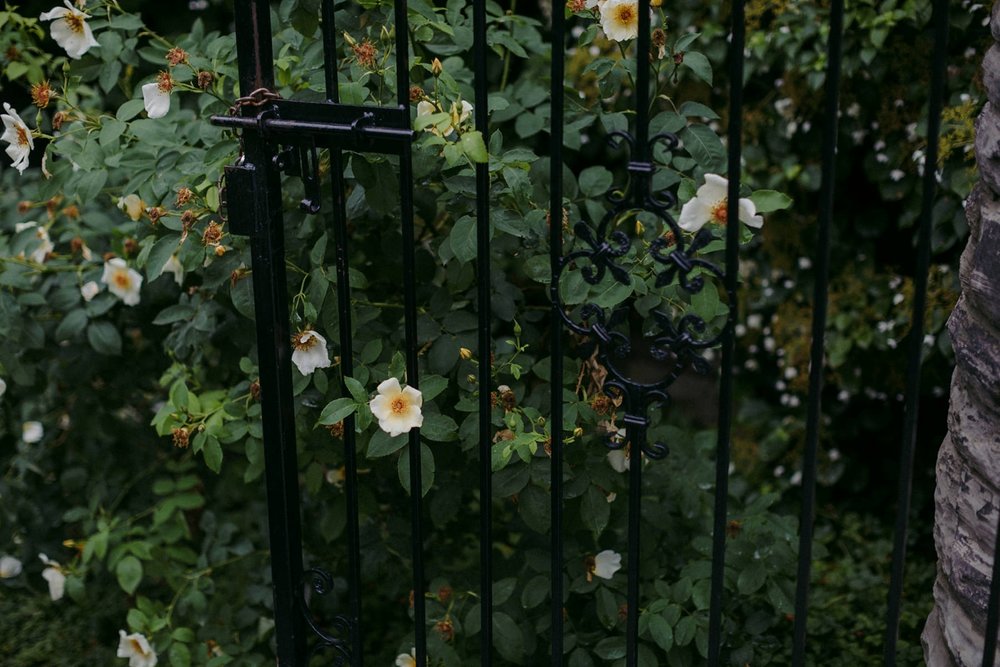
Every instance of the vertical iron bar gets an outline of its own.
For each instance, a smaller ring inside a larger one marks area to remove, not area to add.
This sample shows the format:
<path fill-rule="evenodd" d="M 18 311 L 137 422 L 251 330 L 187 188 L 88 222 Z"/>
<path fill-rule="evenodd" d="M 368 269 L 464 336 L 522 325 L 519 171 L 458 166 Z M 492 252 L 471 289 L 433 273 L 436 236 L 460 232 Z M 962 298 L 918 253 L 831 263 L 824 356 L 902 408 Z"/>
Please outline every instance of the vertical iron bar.
<path fill-rule="evenodd" d="M 251 244 L 255 313 L 260 375 L 263 439 L 265 452 L 265 479 L 267 494 L 277 660 L 279 667 L 297 667 L 305 653 L 305 620 L 297 602 L 303 575 L 297 461 L 291 369 L 291 356 L 280 183 L 280 176 L 272 161 L 275 149 L 256 133 L 247 133 L 244 139 L 244 160 L 260 173 L 263 192 L 256 193 Z M 236 0 L 235 18 L 240 88 L 243 94 L 261 88 L 274 89 L 269 2 L 265 0 Z M 250 115 L 256 111 L 244 107 L 244 113 Z"/>
<path fill-rule="evenodd" d="M 415 243 L 413 199 L 412 147 L 407 143 L 400 156 L 400 180 L 403 259 L 404 305 L 404 322 L 407 384 L 415 388 L 419 386 L 419 372 L 417 326 Z M 408 435 L 410 474 L 414 621 L 416 661 L 417 665 L 427 665 L 426 604 L 425 594 L 422 467 L 421 443 L 419 429 L 411 429 Z M 394 0 L 394 12 L 396 47 L 397 106 L 402 109 L 409 109 L 409 50 L 407 4 L 404 0 Z"/>
<path fill-rule="evenodd" d="M 645 445 L 645 429 L 633 427 L 630 423 L 627 427 L 627 438 L 630 448 L 630 460 L 628 512 L 628 539 L 626 642 L 626 667 L 637 667 L 638 663 L 640 575 L 640 529 L 641 509 L 642 451 Z M 638 0 L 638 34 L 636 44 L 636 112 L 635 143 L 630 167 L 635 207 L 640 210 L 646 208 L 650 187 L 653 167 L 650 163 L 650 151 L 648 143 L 650 106 L 650 69 L 651 15 L 650 0 Z M 630 396 L 628 401 L 630 410 L 645 410 L 643 403 Z"/>
<path fill-rule="evenodd" d="M 994 549 L 994 560 L 992 568 L 990 591 L 987 610 L 987 624 L 985 629 L 984 648 L 982 667 L 994 667 L 997 645 L 998 623 L 1000 623 L 1000 556 L 1000 526 L 998 524 Z"/>
<path fill-rule="evenodd" d="M 351 631 L 352 667 L 363 667 L 363 640 L 361 624 L 361 607 L 360 538 L 355 414 L 344 418 L 345 489 L 347 507 L 348 573 Z M 341 149 L 331 149 L 330 154 L 332 178 L 336 259 L 338 314 L 342 377 L 353 377 L 353 342 L 350 298 L 351 298 L 348 262 L 348 240 L 346 204 L 343 173 L 343 158 Z M 346 385 L 342 383 L 343 396 L 348 396 Z"/>
<path fill-rule="evenodd" d="M 338 78 L 339 80 L 335 19 L 335 0 L 323 0 L 321 11 L 321 21 L 324 55 L 324 69 L 326 92 L 327 101 L 339 102 Z"/>
<path fill-rule="evenodd" d="M 719 666 L 722 640 L 722 614 L 724 583 L 730 454 L 730 443 L 733 403 L 733 368 L 735 361 L 735 342 L 734 329 L 738 315 L 739 231 L 739 204 L 742 151 L 742 121 L 745 27 L 745 0 L 733 0 L 731 4 L 731 38 L 729 54 L 730 100 L 729 106 L 727 222 L 725 252 L 725 286 L 729 309 L 722 344 L 715 480 L 715 492 L 713 516 L 713 547 L 711 586 L 709 613 L 709 643 L 708 662 L 711 667 Z"/>
<path fill-rule="evenodd" d="M 492 666 L 492 643 L 493 639 L 492 618 L 493 601 L 492 590 L 492 517 L 491 399 L 492 379 L 491 310 L 490 205 L 490 180 L 488 163 L 477 163 L 476 168 L 478 300 L 479 354 L 479 448 L 480 536 L 480 665 L 486 667 Z M 474 43 L 475 127 L 482 133 L 484 141 L 489 142 L 488 118 L 486 0 L 475 0 L 473 7 Z"/>
<path fill-rule="evenodd" d="M 348 554 L 348 573 L 352 667 L 363 667 L 364 662 L 361 614 L 360 533 L 355 414 L 344 418 L 345 489 L 347 520 Z M 342 378 L 353 376 L 353 335 L 350 297 L 351 293 L 349 273 L 347 216 L 344 177 L 343 153 L 340 149 L 330 148 L 332 182 L 336 272 L 337 280 L 338 320 Z M 339 103 L 334 0 L 322 0 L 322 21 L 324 48 L 324 67 L 327 102 Z M 342 395 L 350 395 L 342 381 Z"/>
<path fill-rule="evenodd" d="M 562 5 L 558 3 L 552 13 L 550 119 L 550 191 L 549 220 L 550 269 L 552 280 L 550 287 L 551 313 L 550 371 L 551 411 L 550 430 L 551 452 L 551 542 L 550 546 L 551 620 L 551 663 L 553 667 L 561 667 L 563 663 L 563 598 L 564 594 L 562 529 L 563 471 L 563 330 L 558 294 L 559 285 L 556 279 L 562 262 L 563 181 L 563 163 L 565 47 L 565 15 Z"/>
<path fill-rule="evenodd" d="M 831 6 L 830 29 L 828 41 L 828 65 L 825 84 L 825 109 L 822 142 L 819 226 L 816 253 L 816 280 L 814 288 L 814 309 L 813 313 L 806 437 L 802 476 L 803 499 L 800 517 L 793 653 L 793 665 L 800 666 L 805 665 L 805 648 L 812 547 L 816 477 L 816 461 L 821 412 L 821 396 L 823 385 L 824 339 L 827 317 L 829 270 L 829 242 L 832 219 L 837 143 L 839 91 L 844 4 L 844 0 L 833 0 Z"/>
<path fill-rule="evenodd" d="M 934 41 L 927 132 L 927 149 L 922 186 L 922 207 L 918 235 L 916 271 L 914 277 L 914 297 L 909 341 L 905 397 L 903 436 L 900 459 L 897 511 L 894 532 L 894 546 L 886 622 L 884 660 L 886 667 L 895 666 L 908 528 L 919 400 L 919 393 L 927 287 L 931 251 L 932 213 L 936 188 L 936 179 L 940 122 L 944 97 L 948 28 L 948 13 L 947 0 L 934 0 L 931 22 L 934 32 Z"/>
<path fill-rule="evenodd" d="M 640 586 L 640 533 L 643 451 L 645 430 L 627 423 L 626 432 L 626 439 L 629 448 L 628 517 L 627 609 L 626 626 L 626 667 L 638 667 L 638 625 Z M 626 399 L 631 410 L 636 406 L 642 407 L 641 401 L 636 401 L 630 396 Z"/>

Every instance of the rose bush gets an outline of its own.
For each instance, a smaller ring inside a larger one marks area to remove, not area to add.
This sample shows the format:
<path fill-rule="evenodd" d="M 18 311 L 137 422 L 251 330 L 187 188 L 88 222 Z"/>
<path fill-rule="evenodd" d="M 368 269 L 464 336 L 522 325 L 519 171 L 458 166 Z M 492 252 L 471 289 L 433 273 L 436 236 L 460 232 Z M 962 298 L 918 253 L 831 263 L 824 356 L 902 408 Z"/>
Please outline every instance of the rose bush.
<path fill-rule="evenodd" d="M 567 3 L 575 41 L 568 54 L 564 211 L 548 212 L 548 36 L 543 16 L 489 6 L 491 132 L 485 137 L 472 127 L 471 7 L 414 0 L 409 5 L 417 238 L 416 276 L 402 275 L 395 160 L 372 154 L 346 154 L 354 376 L 341 378 L 333 241 L 327 218 L 298 212 L 301 183 L 287 179 L 286 234 L 305 558 L 337 575 L 324 615 L 343 611 L 346 583 L 343 418 L 357 415 L 364 588 L 377 603 L 366 603 L 364 626 L 372 664 L 412 664 L 408 570 L 408 430 L 419 425 L 426 511 L 430 654 L 434 665 L 469 664 L 478 649 L 478 490 L 469 471 L 477 459 L 477 392 L 489 391 L 493 400 L 497 650 L 507 663 L 536 664 L 548 646 L 548 442 L 561 436 L 566 443 L 565 562 L 569 664 L 618 664 L 623 653 L 625 473 L 630 465 L 645 465 L 640 664 L 697 665 L 706 653 L 714 435 L 685 420 L 685 407 L 653 412 L 650 437 L 670 444 L 670 457 L 657 463 L 606 448 L 621 428 L 620 401 L 602 390 L 606 369 L 576 343 L 561 378 L 551 378 L 548 359 L 548 226 L 562 223 L 567 247 L 582 244 L 574 223 L 596 226 L 609 209 L 604 194 L 625 188 L 626 155 L 606 149 L 605 138 L 632 125 L 638 5 L 628 0 Z M 113 664 L 116 655 L 136 665 L 261 665 L 273 662 L 262 438 L 249 246 L 223 218 L 219 176 L 238 156 L 238 141 L 207 122 L 239 98 L 229 15 L 163 30 L 113 0 L 86 0 L 33 15 L 9 7 L 0 12 L 0 33 L 8 45 L 0 85 L 8 167 L 0 172 L 0 378 L 6 473 L 0 480 L 0 548 L 7 559 L 0 587 L 56 619 L 95 609 L 71 656 L 42 657 L 26 648 L 29 624 L 14 614 L 0 614 L 14 664 Z M 798 426 L 790 398 L 802 395 L 796 291 L 781 278 L 805 252 L 796 235 L 809 208 L 791 209 L 785 189 L 808 201 L 816 181 L 803 114 L 807 93 L 775 108 L 770 90 L 752 105 L 740 231 L 751 255 L 744 278 L 749 303 L 744 350 L 767 372 L 740 381 L 793 385 L 768 406 L 749 393 L 741 402 L 728 535 L 725 639 L 732 662 L 785 662 L 797 527 L 779 492 L 788 491 Z M 722 246 L 725 149 L 719 134 L 725 89 L 716 70 L 727 47 L 719 9 L 699 3 L 654 3 L 651 66 L 656 89 L 650 132 L 677 132 L 683 147 L 655 150 L 654 187 L 679 193 L 675 216 L 686 234 L 704 229 L 702 255 L 715 261 Z M 696 313 L 718 329 L 728 309 L 715 282 L 694 296 L 655 279 L 649 248 L 672 231 L 649 213 L 627 211 L 610 222 L 634 240 L 628 283 L 589 284 L 570 266 L 560 286 L 565 303 L 632 304 L 642 319 L 657 309 Z M 396 77 L 391 6 L 368 0 L 338 8 L 340 99 L 353 104 L 391 103 Z M 815 90 L 822 60 L 815 7 L 763 4 L 750 35 L 750 88 L 775 77 L 780 57 L 795 55 L 784 80 Z M 325 100 L 317 1 L 285 0 L 274 5 L 276 92 L 288 99 Z M 859 350 L 884 351 L 892 334 L 861 326 L 874 310 L 902 329 L 903 306 L 888 287 L 836 312 L 831 384 L 855 395 L 867 386 L 851 369 L 867 366 Z M 474 165 L 485 161 L 491 174 L 493 355 L 476 348 Z M 403 386 L 401 283 L 412 278 L 418 285 L 421 392 Z M 857 11 L 858 40 L 877 46 L 926 22 L 918 7 L 880 23 L 866 5 Z M 867 165 L 884 199 L 915 197 L 916 166 L 897 180 L 876 162 Z M 546 418 L 549 381 L 564 387 L 566 433 L 553 435 Z M 954 219 L 960 169 L 945 169 L 947 217 Z M 944 277 L 932 328 L 939 331 L 950 285 Z M 847 49 L 849 74 L 878 59 Z M 490 362 L 494 386 L 478 387 L 476 369 Z M 831 482 L 843 468 L 830 453 L 825 470 Z M 863 290 L 847 284 L 842 301 Z M 784 461 L 790 474 L 769 474 Z"/>

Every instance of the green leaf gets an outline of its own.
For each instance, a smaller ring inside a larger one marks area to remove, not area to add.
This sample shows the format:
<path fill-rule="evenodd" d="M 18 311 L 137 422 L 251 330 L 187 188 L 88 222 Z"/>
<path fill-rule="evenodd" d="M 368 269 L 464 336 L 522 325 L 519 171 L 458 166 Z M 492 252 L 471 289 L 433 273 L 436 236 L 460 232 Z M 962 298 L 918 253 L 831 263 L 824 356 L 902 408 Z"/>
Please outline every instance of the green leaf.
<path fill-rule="evenodd" d="M 429 447 L 425 444 L 421 444 L 421 478 L 422 496 L 426 496 L 433 484 L 435 472 L 435 464 L 433 454 Z M 409 494 L 411 489 L 410 476 L 410 462 L 409 449 L 407 448 L 401 455 L 397 462 L 397 472 L 399 480 L 405 491 Z M 405 441 L 404 435 L 399 437 Z"/>
<path fill-rule="evenodd" d="M 440 394 L 448 385 L 448 379 L 437 375 L 423 375 L 420 381 L 420 390 L 422 398 L 425 403 L 432 400 Z"/>
<path fill-rule="evenodd" d="M 678 133 L 685 149 L 707 173 L 721 173 L 725 168 L 727 162 L 725 148 L 716 133 L 704 124 L 694 123 L 684 128 Z"/>
<path fill-rule="evenodd" d="M 169 652 L 170 667 L 190 667 L 191 661 L 190 651 L 187 645 L 183 643 L 176 642 L 171 645 Z"/>
<path fill-rule="evenodd" d="M 686 101 L 680 107 L 679 112 L 682 116 L 691 117 L 699 117 L 711 120 L 719 119 L 719 117 L 712 109 L 701 103 L 693 101 Z"/>
<path fill-rule="evenodd" d="M 407 443 L 409 437 L 405 433 L 391 438 L 388 433 L 379 429 L 371 437 L 368 447 L 367 454 L 368 458 L 375 458 L 387 456 L 403 448 Z"/>
<path fill-rule="evenodd" d="M 610 171 L 602 166 L 593 166 L 583 170 L 580 175 L 578 180 L 580 191 L 584 194 L 590 197 L 597 197 L 601 196 L 611 189 L 613 182 L 613 177 Z"/>
<path fill-rule="evenodd" d="M 420 430 L 421 435 L 429 440 L 440 442 L 444 442 L 456 440 L 458 436 L 458 426 L 454 419 L 448 416 L 437 413 L 429 413 L 424 415 L 423 423 Z"/>
<path fill-rule="evenodd" d="M 120 121 L 128 121 L 134 118 L 144 110 L 144 101 L 141 99 L 134 99 L 126 102 L 120 106 L 116 114 L 116 118 Z"/>
<path fill-rule="evenodd" d="M 351 398 L 339 398 L 329 403 L 323 410 L 317 424 L 327 425 L 331 425 L 339 422 L 354 412 L 358 406 L 356 402 Z"/>
<path fill-rule="evenodd" d="M 499 653 L 507 660 L 517 664 L 521 663 L 524 650 L 524 638 L 521 629 L 507 613 L 496 611 L 492 618 L 495 642 L 494 643 Z"/>
<path fill-rule="evenodd" d="M 626 653 L 626 645 L 624 637 L 607 637 L 599 642 L 594 648 L 594 652 L 601 658 L 605 660 L 613 660 L 625 657 Z"/>
<path fill-rule="evenodd" d="M 216 473 L 220 472 L 223 456 L 223 452 L 220 444 L 216 438 L 212 437 L 208 437 L 205 442 L 203 452 L 205 462 L 209 469 Z"/>
<path fill-rule="evenodd" d="M 91 322 L 87 328 L 87 334 L 88 340 L 93 349 L 99 353 L 107 355 L 117 355 L 121 354 L 122 340 L 117 328 L 109 322 L 101 320 Z"/>
<path fill-rule="evenodd" d="M 128 555 L 121 559 L 118 563 L 115 570 L 117 579 L 119 584 L 124 591 L 130 595 L 134 593 L 142 579 L 143 575 L 143 567 L 141 561 L 134 556 Z"/>
<path fill-rule="evenodd" d="M 54 336 L 57 341 L 61 341 L 71 339 L 81 332 L 87 326 L 88 318 L 85 310 L 78 308 L 67 313 L 57 327 Z"/>
<path fill-rule="evenodd" d="M 673 646 L 674 640 L 672 627 L 664 617 L 659 614 L 649 614 L 649 630 L 652 637 L 659 647 L 668 653 Z"/>
<path fill-rule="evenodd" d="M 360 404 L 367 404 L 369 401 L 369 397 L 368 393 L 360 382 L 351 377 L 344 377 L 344 384 L 356 402 Z"/>
<path fill-rule="evenodd" d="M 604 494 L 595 486 L 591 484 L 583 495 L 580 512 L 584 524 L 594 532 L 595 537 L 599 537 L 607 525 L 610 517 L 610 506 Z"/>
<path fill-rule="evenodd" d="M 463 216 L 456 221 L 449 237 L 452 250 L 456 258 L 463 263 L 475 259 L 477 254 L 477 221 L 471 216 Z"/>
<path fill-rule="evenodd" d="M 793 199 L 782 193 L 772 190 L 757 190 L 752 193 L 750 197 L 756 208 L 757 213 L 766 213 L 789 208 L 793 203 Z"/>
<path fill-rule="evenodd" d="M 699 52 L 685 52 L 683 58 L 683 65 L 691 69 L 694 74 L 712 86 L 712 68 L 710 63 L 706 56 Z"/>
<path fill-rule="evenodd" d="M 480 131 L 470 131 L 461 134 L 461 144 L 465 153 L 473 162 L 480 163 L 488 163 L 489 156 L 483 136 Z"/>

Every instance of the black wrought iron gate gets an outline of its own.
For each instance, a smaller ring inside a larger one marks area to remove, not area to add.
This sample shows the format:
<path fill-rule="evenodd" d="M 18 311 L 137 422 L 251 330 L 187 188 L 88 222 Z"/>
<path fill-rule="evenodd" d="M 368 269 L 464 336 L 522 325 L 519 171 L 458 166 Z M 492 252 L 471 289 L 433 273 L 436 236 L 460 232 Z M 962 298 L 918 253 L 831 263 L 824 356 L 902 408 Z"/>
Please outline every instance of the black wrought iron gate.
<path fill-rule="evenodd" d="M 342 375 L 353 375 L 347 214 L 343 151 L 389 154 L 398 157 L 403 273 L 414 277 L 414 229 L 407 15 L 406 0 L 395 0 L 396 106 L 354 106 L 338 102 L 334 0 L 321 0 L 327 101 L 311 103 L 282 99 L 274 92 L 271 11 L 268 0 L 237 0 L 235 13 L 241 97 L 230 116 L 213 118 L 213 123 L 240 131 L 243 157 L 226 172 L 230 229 L 250 236 L 259 357 L 278 663 L 284 667 L 305 665 L 321 648 L 334 665 L 363 665 L 356 440 L 352 416 L 344 427 L 350 603 L 331 628 L 318 627 L 303 591 L 308 585 L 319 595 L 330 590 L 332 577 L 319 566 L 306 569 L 303 563 L 291 376 L 291 355 L 284 255 L 281 172 L 301 177 L 305 194 L 301 204 L 308 213 L 318 213 L 322 197 L 318 151 L 327 148 L 330 156 Z M 723 268 L 694 256 L 708 239 L 700 234 L 686 242 L 670 212 L 676 203 L 673 193 L 652 191 L 652 150 L 659 141 L 672 148 L 679 142 L 673 134 L 649 135 L 649 65 L 638 59 L 634 131 L 612 133 L 613 143 L 630 151 L 627 192 L 610 197 L 610 210 L 596 230 L 580 222 L 576 231 L 587 247 L 564 255 L 558 215 L 563 208 L 564 56 L 562 47 L 553 49 L 551 100 L 551 325 L 551 378 L 561 378 L 566 330 L 592 340 L 609 375 L 604 385 L 622 398 L 627 435 L 612 444 L 655 459 L 668 455 L 665 444 L 647 442 L 648 408 L 669 406 L 668 387 L 685 367 L 708 371 L 699 350 L 722 347 L 708 650 L 708 664 L 719 665 L 722 648 L 722 609 L 738 266 L 738 224 L 727 225 Z M 675 232 L 675 245 L 662 242 L 650 249 L 657 271 L 692 294 L 702 289 L 706 275 L 724 285 L 729 311 L 727 326 L 712 334 L 698 317 L 656 317 L 661 331 L 639 348 L 621 330 L 628 306 L 570 308 L 560 301 L 559 278 L 572 261 L 589 265 L 588 282 L 597 283 L 607 272 L 620 282 L 628 280 L 617 261 L 629 251 L 630 239 L 607 223 L 626 210 L 651 211 Z M 804 665 L 822 378 L 837 119 L 843 0 L 832 0 L 830 29 L 814 313 L 793 650 L 793 664 Z M 926 168 L 907 388 L 896 543 L 885 635 L 885 663 L 894 665 L 913 453 L 934 182 L 934 167 Z M 744 0 L 731 1 L 730 100 L 728 139 L 728 220 L 739 220 L 744 22 Z M 562 437 L 551 438 L 551 664 L 563 665 Z M 477 215 L 478 335 L 480 359 L 490 357 L 490 177 L 488 164 L 476 168 Z M 422 494 L 411 493 L 414 628 L 416 665 L 427 664 Z M 485 501 L 480 516 L 481 665 L 493 664 L 491 503 Z M 926 164 L 936 165 L 937 137 L 943 95 L 947 1 L 934 0 L 935 49 Z M 488 136 L 486 1 L 474 0 L 475 127 Z M 479 485 L 481 498 L 491 499 L 490 364 L 479 364 Z M 640 585 L 639 558 L 628 558 L 626 666 L 638 665 Z M 418 386 L 418 362 L 416 285 L 404 280 L 406 374 L 410 386 Z M 627 554 L 639 553 L 642 465 L 629 467 Z M 409 431 L 410 489 L 422 489 L 419 431 Z M 638 55 L 650 51 L 650 0 L 639 0 Z M 653 381 L 633 379 L 627 370 L 634 361 L 659 363 L 668 369 Z M 552 380 L 551 433 L 562 433 L 563 411 L 560 382 Z M 992 664 L 998 596 L 994 586 L 985 663 Z M 565 45 L 566 27 L 562 9 L 553 12 L 552 44 Z"/>

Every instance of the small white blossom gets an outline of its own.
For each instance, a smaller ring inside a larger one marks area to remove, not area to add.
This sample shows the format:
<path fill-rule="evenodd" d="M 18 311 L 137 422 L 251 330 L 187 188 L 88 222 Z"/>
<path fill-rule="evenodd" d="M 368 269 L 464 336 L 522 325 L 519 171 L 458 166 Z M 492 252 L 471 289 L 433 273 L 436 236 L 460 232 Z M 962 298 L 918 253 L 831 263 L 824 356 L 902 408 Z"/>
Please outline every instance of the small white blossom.
<path fill-rule="evenodd" d="M 81 295 L 84 301 L 90 302 L 100 291 L 100 287 L 98 283 L 94 281 L 89 281 L 82 285 L 80 289 Z"/>
<path fill-rule="evenodd" d="M 728 180 L 715 174 L 706 174 L 704 184 L 697 190 L 696 195 L 683 206 L 678 220 L 679 227 L 689 232 L 696 232 L 709 222 L 726 225 L 728 215 Z M 738 204 L 740 221 L 751 227 L 760 228 L 763 224 L 763 216 L 757 215 L 754 203 L 749 198 L 740 198 Z"/>
<path fill-rule="evenodd" d="M 142 90 L 144 106 L 149 118 L 155 119 L 165 116 L 169 110 L 170 104 L 170 97 L 169 92 L 162 90 L 157 82 L 143 84 Z"/>
<path fill-rule="evenodd" d="M 104 270 L 101 281 L 108 285 L 109 291 L 122 300 L 125 305 L 134 306 L 140 302 L 140 289 L 143 279 L 139 273 L 128 267 L 124 259 L 115 257 L 105 261 Z"/>
<path fill-rule="evenodd" d="M 51 600 L 56 602 L 63 597 L 64 593 L 66 577 L 58 563 L 48 558 L 44 553 L 40 553 L 38 558 L 47 566 L 42 573 L 42 577 L 47 581 Z"/>
<path fill-rule="evenodd" d="M 609 580 L 613 577 L 614 573 L 621 569 L 621 562 L 622 556 L 618 553 L 612 550 L 605 550 L 595 555 L 593 574 L 598 577 Z"/>
<path fill-rule="evenodd" d="M 302 375 L 309 375 L 319 368 L 328 368 L 331 364 L 327 349 L 327 341 L 323 336 L 310 329 L 298 332 L 292 339 L 293 347 L 292 360 Z"/>
<path fill-rule="evenodd" d="M 22 424 L 22 440 L 26 443 L 31 444 L 39 442 L 44 437 L 44 429 L 41 423 L 37 421 L 29 421 Z"/>
<path fill-rule="evenodd" d="M 396 657 L 395 666 L 398 667 L 416 667 L 416 651 L 414 646 L 409 654 L 404 653 L 400 654 Z"/>
<path fill-rule="evenodd" d="M 10 143 L 4 150 L 13 161 L 12 166 L 22 173 L 28 166 L 28 157 L 34 146 L 31 131 L 17 113 L 8 103 L 4 103 L 3 108 L 8 113 L 0 114 L 0 120 L 3 124 L 4 132 L 0 136 L 0 140 Z"/>
<path fill-rule="evenodd" d="M 47 21 L 54 21 L 51 25 L 51 35 L 58 45 L 65 50 L 72 59 L 80 59 L 91 47 L 99 45 L 86 21 L 90 16 L 76 9 L 68 0 L 64 0 L 66 6 L 55 8 L 40 15 L 40 20 Z"/>
<path fill-rule="evenodd" d="M 140 218 L 145 207 L 144 203 L 138 195 L 134 194 L 130 194 L 119 199 L 117 203 L 118 208 L 127 214 L 132 221 L 138 221 Z"/>
<path fill-rule="evenodd" d="M 178 286 L 183 286 L 185 272 L 183 266 L 176 255 L 172 254 L 165 263 L 162 270 L 163 273 L 172 273 Z"/>
<path fill-rule="evenodd" d="M 790 477 L 789 481 L 791 485 L 796 486 L 801 485 L 802 481 L 802 470 L 798 470 Z"/>
<path fill-rule="evenodd" d="M 892 181 L 897 182 L 901 180 L 905 175 L 904 171 L 897 169 L 893 169 L 895 170 L 891 170 L 889 176 Z"/>
<path fill-rule="evenodd" d="M 20 560 L 12 556 L 6 555 L 0 557 L 0 579 L 6 579 L 18 576 L 22 571 L 23 566 Z"/>
<path fill-rule="evenodd" d="M 831 448 L 828 453 L 828 457 L 831 462 L 835 462 L 841 459 L 841 452 L 836 448 Z"/>
<path fill-rule="evenodd" d="M 139 633 L 126 634 L 124 630 L 119 630 L 120 641 L 117 651 L 117 657 L 129 659 L 129 667 L 155 667 L 157 663 L 157 657 L 156 653 L 145 636 Z"/>
<path fill-rule="evenodd" d="M 0 397 L 1 397 L 5 394 L 7 387 L 7 383 L 2 379 L 0 379 Z"/>
<path fill-rule="evenodd" d="M 630 457 L 628 451 L 627 453 L 624 448 L 609 451 L 607 455 L 607 459 L 610 466 L 616 471 L 620 473 L 624 472 L 630 469 Z"/>
<path fill-rule="evenodd" d="M 422 395 L 420 391 L 411 387 L 402 387 L 396 378 L 391 377 L 378 385 L 377 389 L 378 395 L 373 398 L 369 405 L 372 412 L 379 422 L 379 427 L 393 437 L 422 426 L 423 418 L 421 411 L 422 401 Z"/>
<path fill-rule="evenodd" d="M 639 9 L 637 0 L 607 0 L 600 6 L 601 26 L 606 36 L 611 40 L 620 41 L 632 39 L 638 37 L 638 29 Z"/>

